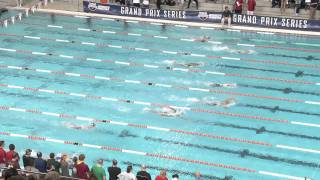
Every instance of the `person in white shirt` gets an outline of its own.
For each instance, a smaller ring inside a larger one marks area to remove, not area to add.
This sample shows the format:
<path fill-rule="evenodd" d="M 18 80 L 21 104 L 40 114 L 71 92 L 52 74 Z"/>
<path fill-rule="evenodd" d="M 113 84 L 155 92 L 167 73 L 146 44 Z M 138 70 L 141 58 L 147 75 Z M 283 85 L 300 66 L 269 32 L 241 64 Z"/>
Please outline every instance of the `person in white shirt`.
<path fill-rule="evenodd" d="M 140 7 L 140 0 L 133 0 L 133 6 L 138 7 Z"/>
<path fill-rule="evenodd" d="M 132 165 L 130 165 L 127 167 L 127 171 L 126 172 L 122 172 L 122 173 L 118 175 L 119 180 L 137 180 L 136 177 L 132 172 L 133 168 L 132 169 Z"/>
<path fill-rule="evenodd" d="M 149 8 L 149 0 L 143 0 L 142 5 L 143 3 L 143 8 Z"/>

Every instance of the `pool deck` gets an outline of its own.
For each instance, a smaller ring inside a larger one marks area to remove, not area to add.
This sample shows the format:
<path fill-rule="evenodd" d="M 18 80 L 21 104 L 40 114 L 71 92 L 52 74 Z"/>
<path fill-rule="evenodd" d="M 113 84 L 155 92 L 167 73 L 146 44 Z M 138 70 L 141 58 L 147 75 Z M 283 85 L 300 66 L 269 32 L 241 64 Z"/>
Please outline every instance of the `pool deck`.
<path fill-rule="evenodd" d="M 304 31 L 284 29 L 269 28 L 255 27 L 245 26 L 233 25 L 227 28 L 222 27 L 220 23 L 202 23 L 192 22 L 178 21 L 159 19 L 144 18 L 136 17 L 120 16 L 101 14 L 88 13 L 82 12 L 77 12 L 81 6 L 82 9 L 82 4 L 73 4 L 73 6 L 68 6 L 67 10 L 61 10 L 60 8 L 66 9 L 58 4 L 53 3 L 44 8 L 36 10 L 39 12 L 50 13 L 54 13 L 67 15 L 74 16 L 82 16 L 91 17 L 106 18 L 131 21 L 135 21 L 153 23 L 157 23 L 175 25 L 180 25 L 190 27 L 208 28 L 217 29 L 223 29 L 229 31 L 235 31 L 252 32 L 262 34 L 275 34 L 273 33 L 282 34 L 300 35 L 305 36 L 320 36 L 320 32 L 312 31 Z M 12 7 L 9 9 L 25 10 L 29 8 L 22 7 L 24 8 Z M 71 10 L 70 7 L 74 7 Z"/>
<path fill-rule="evenodd" d="M 218 23 L 202 23 L 190 22 L 178 21 L 158 19 L 144 18 L 135 17 L 121 16 L 98 14 L 79 12 L 70 11 L 53 9 L 39 9 L 36 11 L 46 13 L 53 13 L 74 16 L 81 16 L 90 17 L 105 18 L 122 20 L 131 21 L 135 21 L 153 23 L 157 23 L 175 25 L 181 25 L 185 27 L 197 27 L 202 28 L 223 29 L 229 31 L 242 32 L 240 31 L 247 32 L 252 32 L 262 34 L 272 34 L 276 33 L 283 34 L 300 35 L 307 36 L 320 36 L 320 32 L 310 31 L 306 31 L 292 30 L 284 29 L 268 28 L 254 27 L 234 25 L 230 26 L 232 27 L 226 28 L 222 27 L 222 25 Z M 13 7 L 12 9 L 21 10 L 25 10 L 29 8 L 21 8 Z"/>

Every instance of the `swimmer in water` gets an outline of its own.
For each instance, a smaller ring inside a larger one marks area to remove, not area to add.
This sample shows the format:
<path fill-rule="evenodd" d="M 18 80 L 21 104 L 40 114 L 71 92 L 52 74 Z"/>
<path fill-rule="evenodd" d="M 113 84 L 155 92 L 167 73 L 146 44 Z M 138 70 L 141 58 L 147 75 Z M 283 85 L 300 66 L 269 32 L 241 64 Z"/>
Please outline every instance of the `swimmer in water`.
<path fill-rule="evenodd" d="M 213 106 L 217 106 L 226 108 L 236 105 L 236 99 L 234 98 L 229 98 L 223 101 L 214 101 L 204 103 L 207 105 Z"/>
<path fill-rule="evenodd" d="M 163 107 L 159 110 L 148 110 L 151 112 L 157 114 L 161 116 L 170 117 L 178 117 L 182 115 L 183 113 L 183 111 L 175 109 L 175 108 L 169 106 L 165 106 Z"/>
<path fill-rule="evenodd" d="M 242 54 L 252 54 L 256 52 L 253 50 L 235 50 L 235 53 Z"/>
<path fill-rule="evenodd" d="M 192 62 L 188 63 L 182 62 L 177 62 L 174 60 L 166 60 L 163 62 L 167 64 L 181 66 L 190 68 L 195 67 L 199 67 L 204 66 L 204 63 L 202 62 Z"/>
<path fill-rule="evenodd" d="M 96 124 L 94 123 L 89 124 L 91 125 L 77 125 L 73 123 L 68 122 L 64 122 L 66 123 L 63 123 L 63 125 L 69 128 L 75 129 L 78 130 L 83 130 L 94 129 L 96 126 Z"/>
<path fill-rule="evenodd" d="M 216 87 L 221 87 L 232 88 L 236 88 L 237 86 L 237 84 L 235 83 L 213 83 L 209 84 L 209 86 Z"/>
<path fill-rule="evenodd" d="M 195 67 L 199 67 L 203 66 L 203 63 L 198 63 L 193 62 L 189 63 L 176 63 L 174 64 L 178 65 L 190 68 Z"/>
<path fill-rule="evenodd" d="M 210 38 L 209 36 L 203 36 L 203 37 L 195 39 L 193 40 L 196 42 L 208 42 Z"/>
<path fill-rule="evenodd" d="M 124 130 L 120 132 L 119 137 L 134 137 L 134 138 L 139 136 L 132 134 L 127 130 Z"/>

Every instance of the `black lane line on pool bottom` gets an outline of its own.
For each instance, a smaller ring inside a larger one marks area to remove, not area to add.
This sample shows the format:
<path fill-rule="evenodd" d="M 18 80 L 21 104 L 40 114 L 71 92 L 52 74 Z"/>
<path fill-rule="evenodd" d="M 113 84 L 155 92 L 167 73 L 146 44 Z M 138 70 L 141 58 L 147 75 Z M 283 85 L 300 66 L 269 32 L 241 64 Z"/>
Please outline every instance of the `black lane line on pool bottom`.
<path fill-rule="evenodd" d="M 284 112 L 299 114 L 314 116 L 320 116 L 320 113 L 307 112 L 303 111 L 299 111 L 288 109 L 282 108 L 279 106 L 268 106 L 260 105 L 248 104 L 244 104 L 240 103 L 242 104 L 237 104 L 237 106 L 244 107 L 260 109 L 264 110 L 268 110 L 272 112 L 273 113 L 275 113 L 279 111 Z"/>
<path fill-rule="evenodd" d="M 304 71 L 300 71 L 300 70 L 296 72 L 292 72 L 276 70 L 268 69 L 259 68 L 249 67 L 242 66 L 230 65 L 217 64 L 216 66 L 219 67 L 229 68 L 236 69 L 240 69 L 251 70 L 267 72 L 279 73 L 286 74 L 291 74 L 295 76 L 296 77 L 310 76 L 313 77 L 320 77 L 320 75 L 314 74 L 304 73 Z"/>
<path fill-rule="evenodd" d="M 288 94 L 292 93 L 308 95 L 320 96 L 320 93 L 312 92 L 301 91 L 295 90 L 291 88 L 279 88 L 263 86 L 252 85 L 244 84 L 236 84 L 240 87 L 252 88 L 259 89 L 270 90 L 275 91 L 279 91 L 285 93 L 283 94 Z"/>
<path fill-rule="evenodd" d="M 309 61 L 319 61 L 320 59 L 320 58 L 317 58 L 311 55 L 307 56 L 308 57 L 300 56 L 293 56 L 280 54 L 268 53 L 261 53 L 261 54 L 270 56 L 279 57 L 291 58 L 298 59 L 303 59 Z"/>
<path fill-rule="evenodd" d="M 231 154 L 238 155 L 243 158 L 247 157 L 246 156 L 260 159 L 278 162 L 289 163 L 287 164 L 297 165 L 315 168 L 320 168 L 320 164 L 314 162 L 300 161 L 302 160 L 284 158 L 270 155 L 271 154 L 265 154 L 250 152 L 250 150 L 246 149 L 241 150 L 237 150 L 222 148 L 204 145 L 180 142 L 178 141 L 168 140 L 160 138 L 155 138 L 147 136 L 144 139 L 148 141 L 158 142 L 182 146 L 195 148 L 205 150 L 207 150 L 219 152 Z"/>
<path fill-rule="evenodd" d="M 215 126 L 226 127 L 230 128 L 246 130 L 253 131 L 257 134 L 268 133 L 280 135 L 292 137 L 307 139 L 320 141 L 320 137 L 316 136 L 312 136 L 301 134 L 285 132 L 270 130 L 268 130 L 264 127 L 263 126 L 259 128 L 250 127 L 246 126 L 242 126 L 233 124 L 222 123 L 220 122 L 217 122 L 213 123 L 209 123 Z"/>

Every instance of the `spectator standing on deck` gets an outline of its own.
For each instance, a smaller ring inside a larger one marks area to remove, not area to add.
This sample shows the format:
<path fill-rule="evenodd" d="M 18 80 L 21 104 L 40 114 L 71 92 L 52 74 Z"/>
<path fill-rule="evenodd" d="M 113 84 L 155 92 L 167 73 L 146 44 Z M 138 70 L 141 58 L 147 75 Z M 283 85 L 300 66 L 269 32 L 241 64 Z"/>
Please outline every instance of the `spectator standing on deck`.
<path fill-rule="evenodd" d="M 140 0 L 133 0 L 133 6 L 138 7 L 140 7 Z"/>
<path fill-rule="evenodd" d="M 96 176 L 98 180 L 106 180 L 106 173 L 103 167 L 103 160 L 98 160 L 97 164 L 95 165 L 91 168 L 91 172 L 95 175 L 95 178 Z"/>
<path fill-rule="evenodd" d="M 198 0 L 189 0 L 188 3 L 187 9 L 188 8 L 190 8 L 191 1 L 195 1 L 196 5 L 196 8 L 197 10 L 199 6 L 197 5 L 199 5 Z"/>
<path fill-rule="evenodd" d="M 282 15 L 285 11 L 286 7 L 286 6 L 288 2 L 288 0 L 281 0 L 281 9 L 280 10 Z"/>
<path fill-rule="evenodd" d="M 310 19 L 314 20 L 315 19 L 316 11 L 318 7 L 319 0 L 311 0 L 310 7 L 310 13 L 309 11 L 310 15 Z"/>
<path fill-rule="evenodd" d="M 34 157 L 31 157 L 32 150 L 31 149 L 27 149 L 25 153 L 22 157 L 23 165 L 25 170 L 35 172 L 39 172 L 39 170 L 34 167 L 34 163 L 35 159 Z M 36 179 L 39 179 L 39 175 L 34 174 L 30 176 L 30 178 L 32 177 Z"/>
<path fill-rule="evenodd" d="M 118 175 L 119 179 L 120 180 L 136 180 L 136 176 L 132 173 L 133 170 L 132 165 L 130 165 L 127 167 L 127 171 L 125 172 L 123 172 Z"/>
<path fill-rule="evenodd" d="M 0 168 L 4 168 L 6 165 L 6 153 L 3 148 L 5 144 L 5 142 L 4 141 L 0 141 Z"/>
<path fill-rule="evenodd" d="M 60 172 L 61 176 L 67 176 L 68 178 L 69 174 L 69 163 L 67 161 L 67 155 L 65 154 L 63 154 L 60 161 Z"/>
<path fill-rule="evenodd" d="M 55 160 L 55 155 L 54 153 L 50 153 L 49 157 L 51 158 L 47 160 L 47 170 L 51 170 L 49 171 L 53 170 L 57 172 L 59 172 L 60 167 L 60 163 L 59 162 Z"/>
<path fill-rule="evenodd" d="M 89 168 L 87 164 L 85 164 L 84 159 L 85 161 L 85 156 L 84 154 L 80 154 L 78 160 L 77 165 L 75 166 L 77 173 L 76 171 L 77 178 L 84 179 L 89 179 Z"/>
<path fill-rule="evenodd" d="M 40 172 L 45 173 L 47 172 L 47 165 L 46 161 L 42 159 L 42 154 L 43 153 L 39 152 L 37 154 L 37 159 L 35 159 L 35 168 L 39 170 Z"/>
<path fill-rule="evenodd" d="M 161 0 L 156 0 L 157 9 L 161 9 Z"/>
<path fill-rule="evenodd" d="M 242 10 L 243 0 L 235 0 L 235 2 L 233 6 L 233 9 L 236 14 L 242 14 Z"/>
<path fill-rule="evenodd" d="M 166 171 L 165 170 L 161 170 L 160 173 L 161 174 L 157 176 L 155 180 L 168 180 L 166 173 Z"/>
<path fill-rule="evenodd" d="M 149 0 L 143 0 L 142 5 L 143 8 L 149 8 Z"/>
<path fill-rule="evenodd" d="M 256 1 L 254 0 L 248 0 L 247 9 L 247 15 L 253 15 L 254 9 L 255 11 Z"/>
<path fill-rule="evenodd" d="M 141 171 L 138 172 L 136 176 L 137 178 L 137 180 L 151 180 L 151 176 L 150 175 L 146 170 L 146 166 L 145 165 L 141 165 Z"/>
<path fill-rule="evenodd" d="M 228 6 L 225 6 L 225 9 L 223 13 L 222 14 L 221 24 L 223 27 L 226 19 L 228 23 L 228 27 L 232 26 L 231 25 L 231 18 L 232 14 L 228 8 Z"/>
<path fill-rule="evenodd" d="M 9 146 L 9 150 L 6 154 L 6 161 L 9 163 L 12 159 L 15 152 L 16 154 L 15 149 L 15 145 L 14 144 L 10 144 Z"/>
<path fill-rule="evenodd" d="M 20 167 L 19 162 L 20 158 L 18 154 L 19 153 L 14 152 L 11 159 L 8 161 L 7 162 L 8 167 L 11 167 L 15 169 L 20 169 Z"/>
<path fill-rule="evenodd" d="M 77 173 L 76 167 L 78 160 L 77 156 L 74 156 L 72 159 L 72 163 L 69 167 L 72 171 L 72 177 L 76 178 L 77 177 L 76 173 Z"/>
<path fill-rule="evenodd" d="M 118 178 L 117 176 L 121 173 L 121 169 L 118 167 L 117 166 L 117 160 L 113 160 L 112 162 L 112 166 L 110 167 L 108 167 L 109 179 L 110 180 L 117 180 Z"/>
<path fill-rule="evenodd" d="M 25 153 L 22 158 L 23 160 L 23 165 L 26 170 L 31 171 L 34 167 L 34 162 L 35 160 L 32 156 L 31 158 L 31 154 L 32 150 L 31 149 L 27 149 L 25 152 Z"/>
<path fill-rule="evenodd" d="M 15 152 L 15 145 L 11 144 L 9 146 L 9 150 L 6 154 L 6 166 L 11 168 L 20 169 L 20 167 L 19 162 L 20 158 L 17 152 Z"/>
<path fill-rule="evenodd" d="M 301 0 L 295 0 L 295 14 L 296 16 L 299 15 L 300 10 L 301 6 Z"/>

